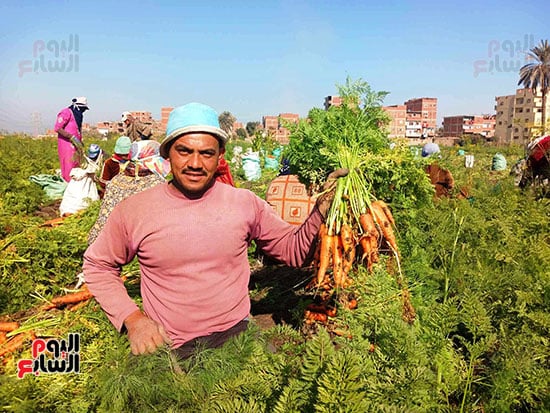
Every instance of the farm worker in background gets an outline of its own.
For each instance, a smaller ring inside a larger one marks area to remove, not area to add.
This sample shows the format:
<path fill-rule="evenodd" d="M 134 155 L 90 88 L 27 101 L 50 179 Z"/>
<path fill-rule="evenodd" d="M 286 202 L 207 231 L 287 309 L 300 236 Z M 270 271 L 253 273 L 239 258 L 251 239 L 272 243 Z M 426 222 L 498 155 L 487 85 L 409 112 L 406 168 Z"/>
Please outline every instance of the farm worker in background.
<path fill-rule="evenodd" d="M 223 157 L 228 136 L 219 126 L 218 115 L 211 107 L 198 103 L 191 103 L 172 110 L 168 121 L 166 135 L 160 147 L 160 154 L 171 162 L 172 180 L 127 198 L 115 207 L 95 242 L 90 245 L 84 255 L 83 273 L 88 287 L 117 329 L 126 328 L 133 354 L 151 353 L 167 342 L 183 359 L 193 354 L 197 346 L 217 347 L 247 328 L 250 309 L 248 286 L 250 275 L 248 248 L 252 239 L 268 255 L 291 266 L 301 266 L 312 252 L 314 241 L 334 196 L 334 191 L 328 191 L 319 197 L 310 215 L 301 226 L 297 227 L 284 222 L 269 204 L 250 191 L 223 184 L 216 180 L 215 175 L 220 161 Z M 136 255 L 140 265 L 143 312 L 130 297 L 120 279 L 121 267 L 131 262 Z M 334 183 L 337 177 L 347 175 L 347 170 L 337 170 L 330 176 L 325 188 Z"/>
<path fill-rule="evenodd" d="M 147 125 L 134 118 L 134 116 L 130 112 L 126 111 L 122 113 L 122 121 L 125 126 L 125 135 L 129 137 L 133 143 L 135 140 L 147 140 L 151 139 L 152 133 L 151 125 Z"/>
<path fill-rule="evenodd" d="M 82 126 L 84 112 L 89 109 L 86 97 L 78 97 L 72 99 L 71 105 L 61 110 L 58 114 L 54 129 L 58 134 L 58 154 L 62 178 L 69 183 L 70 179 L 70 173 L 72 169 L 78 167 L 80 163 L 84 146 L 83 146 L 81 130 Z"/>
<path fill-rule="evenodd" d="M 131 143 L 128 156 L 128 162 L 122 165 L 120 173 L 116 175 L 107 183 L 105 194 L 102 201 L 97 219 L 88 236 L 88 243 L 92 244 L 95 240 L 103 227 L 114 207 L 123 200 L 134 194 L 150 188 L 160 183 L 165 182 L 165 176 L 169 173 L 170 169 L 169 162 L 162 158 L 159 154 L 160 143 L 151 139 L 150 141 L 138 141 Z M 123 140 L 123 144 L 126 145 L 126 140 Z M 119 150 L 126 151 L 119 147 Z"/>
<path fill-rule="evenodd" d="M 426 157 L 431 156 L 437 153 L 440 153 L 440 149 L 438 144 L 436 144 L 434 139 L 432 139 L 432 142 L 427 143 L 423 146 L 422 151 L 422 157 Z"/>
<path fill-rule="evenodd" d="M 60 207 L 60 213 L 61 217 L 70 215 L 87 208 L 90 203 L 99 199 L 99 196 L 96 183 L 96 174 L 99 169 L 99 165 L 101 161 L 102 149 L 96 144 L 91 144 L 88 150 L 87 156 L 84 156 L 86 164 L 84 167 L 77 167 L 72 169 L 70 175 L 71 178 L 64 192 Z"/>
<path fill-rule="evenodd" d="M 114 154 L 104 162 L 99 181 L 100 189 L 100 197 L 103 198 L 106 186 L 107 183 L 117 175 L 118 175 L 122 166 L 126 165 L 132 143 L 129 137 L 125 136 L 121 136 L 116 141 L 114 149 Z"/>

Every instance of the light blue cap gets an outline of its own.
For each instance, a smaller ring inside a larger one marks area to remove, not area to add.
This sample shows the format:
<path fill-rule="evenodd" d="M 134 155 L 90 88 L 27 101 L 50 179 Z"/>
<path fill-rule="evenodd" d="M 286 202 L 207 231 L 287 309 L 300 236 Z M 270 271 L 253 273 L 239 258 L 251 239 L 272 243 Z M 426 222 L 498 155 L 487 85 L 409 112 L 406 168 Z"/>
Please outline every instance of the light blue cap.
<path fill-rule="evenodd" d="M 168 150 L 171 142 L 182 135 L 189 133 L 207 133 L 212 135 L 219 139 L 224 145 L 228 139 L 228 135 L 220 127 L 218 117 L 218 113 L 212 108 L 203 104 L 194 102 L 176 108 L 171 112 L 167 123 L 166 136 L 161 144 L 160 151 L 160 155 L 164 158 L 168 158 Z"/>
<path fill-rule="evenodd" d="M 127 136 L 120 136 L 117 140 L 114 148 L 114 152 L 117 154 L 122 155 L 127 155 L 130 151 L 130 150 L 132 143 L 131 139 Z"/>

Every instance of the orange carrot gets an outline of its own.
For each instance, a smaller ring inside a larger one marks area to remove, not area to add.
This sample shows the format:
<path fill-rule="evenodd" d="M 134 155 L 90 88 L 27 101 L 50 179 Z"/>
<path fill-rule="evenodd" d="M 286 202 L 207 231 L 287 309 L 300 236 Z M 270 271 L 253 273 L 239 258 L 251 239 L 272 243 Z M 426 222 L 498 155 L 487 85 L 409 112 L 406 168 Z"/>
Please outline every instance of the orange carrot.
<path fill-rule="evenodd" d="M 0 331 L 5 332 L 9 332 L 17 329 L 18 327 L 19 329 L 19 323 L 17 322 L 0 322 Z"/>
<path fill-rule="evenodd" d="M 322 225 L 320 229 L 319 238 L 320 236 L 320 250 L 319 263 L 317 271 L 317 284 L 320 285 L 322 284 L 325 278 L 326 272 L 329 267 L 332 255 L 333 243 L 333 236 L 328 235 L 328 231 L 326 226 Z"/>
<path fill-rule="evenodd" d="M 84 286 L 82 291 L 72 293 L 62 296 L 54 298 L 51 302 L 54 307 L 60 307 L 69 304 L 75 304 L 89 299 L 93 297 L 93 296 L 86 286 Z"/>
<path fill-rule="evenodd" d="M 40 226 L 43 227 L 54 227 L 58 226 L 62 224 L 64 220 L 64 217 L 60 217 L 52 219 L 51 219 L 42 223 Z"/>
<path fill-rule="evenodd" d="M 355 246 L 348 251 L 344 251 L 344 255 L 343 272 L 346 277 L 353 266 L 354 260 L 355 260 L 356 250 Z"/>
<path fill-rule="evenodd" d="M 367 267 L 367 268 L 370 272 L 371 268 L 371 244 L 370 240 L 372 236 L 363 235 L 360 239 L 359 241 L 361 248 L 363 252 L 361 259 L 362 262 L 366 263 Z"/>
<path fill-rule="evenodd" d="M 34 340 L 35 336 L 31 331 L 27 333 L 22 333 L 15 336 L 7 342 L 4 346 L 0 348 L 0 357 L 13 352 L 20 348 L 29 338 Z"/>
<path fill-rule="evenodd" d="M 308 305 L 307 304 L 306 310 L 310 312 L 320 313 L 325 314 L 330 317 L 335 317 L 337 313 L 336 307 L 325 304 L 318 304 L 312 303 Z"/>
<path fill-rule="evenodd" d="M 379 261 L 379 247 L 378 238 L 376 237 L 372 237 L 370 238 L 371 248 L 371 259 L 372 263 L 378 263 Z"/>
<path fill-rule="evenodd" d="M 384 212 L 384 213 L 391 224 L 395 226 L 395 221 L 390 209 L 389 208 L 389 207 L 385 202 L 381 200 L 377 200 L 372 203 L 380 207 Z"/>
<path fill-rule="evenodd" d="M 0 344 L 2 344 L 6 342 L 7 340 L 6 332 L 0 332 Z"/>
<path fill-rule="evenodd" d="M 347 308 L 351 310 L 356 309 L 358 304 L 356 299 L 350 299 L 346 305 Z"/>
<path fill-rule="evenodd" d="M 343 274 L 347 279 L 347 275 L 351 269 L 355 258 L 355 254 L 356 240 L 351 227 L 347 224 L 343 224 L 340 231 L 340 235 L 343 248 L 343 263 L 342 268 Z"/>
<path fill-rule="evenodd" d="M 343 259 L 343 252 L 342 241 L 340 236 L 334 236 L 333 239 L 333 273 L 334 283 L 336 287 L 343 287 L 343 275 L 342 271 Z"/>
<path fill-rule="evenodd" d="M 355 247 L 355 242 L 353 232 L 351 227 L 347 224 L 343 224 L 341 227 L 340 231 L 340 235 L 342 242 L 343 248 L 345 253 L 351 249 Z"/>
<path fill-rule="evenodd" d="M 306 310 L 305 313 L 306 322 L 310 321 L 311 322 L 318 321 L 322 322 L 326 322 L 328 320 L 328 316 L 326 314 L 322 313 L 313 312 Z"/>
<path fill-rule="evenodd" d="M 397 244 L 390 221 L 388 219 L 379 204 L 371 203 L 371 209 L 375 221 L 378 225 L 383 235 L 391 249 L 397 254 L 398 250 Z"/>
<path fill-rule="evenodd" d="M 314 250 L 313 258 L 312 262 L 313 268 L 318 268 L 320 259 L 320 256 L 321 242 L 319 238 L 316 243 L 315 252 Z"/>
<path fill-rule="evenodd" d="M 337 313 L 337 311 L 336 307 L 331 306 L 327 306 L 326 309 L 326 314 L 330 317 L 336 317 Z"/>
<path fill-rule="evenodd" d="M 363 231 L 365 235 L 370 235 L 378 237 L 379 233 L 376 227 L 375 222 L 373 218 L 373 216 L 370 212 L 370 211 L 360 215 L 359 221 L 361 228 Z"/>

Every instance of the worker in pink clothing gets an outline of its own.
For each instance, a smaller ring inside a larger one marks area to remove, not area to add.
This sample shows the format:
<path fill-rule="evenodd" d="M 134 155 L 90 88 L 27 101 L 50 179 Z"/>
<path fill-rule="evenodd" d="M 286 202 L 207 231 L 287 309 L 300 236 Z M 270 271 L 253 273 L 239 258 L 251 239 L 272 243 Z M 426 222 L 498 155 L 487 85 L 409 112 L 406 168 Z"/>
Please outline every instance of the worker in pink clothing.
<path fill-rule="evenodd" d="M 228 136 L 219 126 L 217 113 L 209 107 L 196 102 L 172 110 L 168 122 L 166 136 L 160 147 L 161 156 L 170 160 L 173 179 L 123 200 L 113 210 L 97 239 L 85 252 L 83 270 L 88 287 L 118 331 L 126 329 L 132 352 L 136 354 L 152 353 L 166 342 L 183 358 L 190 357 L 198 346 L 217 347 L 247 328 L 250 306 L 248 287 L 250 275 L 248 248 L 252 239 L 267 254 L 291 266 L 301 266 L 312 251 L 315 238 L 327 212 L 333 195 L 329 192 L 319 198 L 309 217 L 298 228 L 283 221 L 269 204 L 250 191 L 216 181 L 216 172 L 220 161 L 223 157 Z M 131 262 L 136 255 L 140 263 L 143 310 L 130 298 L 120 277 L 121 267 Z M 329 183 L 346 174 L 347 170 L 338 170 L 329 178 Z"/>
<path fill-rule="evenodd" d="M 54 129 L 58 134 L 58 154 L 60 165 L 62 178 L 69 183 L 70 180 L 70 171 L 74 168 L 79 167 L 82 153 L 83 146 L 81 130 L 82 126 L 84 112 L 89 109 L 86 97 L 78 97 L 72 99 L 71 105 L 63 109 L 58 113 Z"/>

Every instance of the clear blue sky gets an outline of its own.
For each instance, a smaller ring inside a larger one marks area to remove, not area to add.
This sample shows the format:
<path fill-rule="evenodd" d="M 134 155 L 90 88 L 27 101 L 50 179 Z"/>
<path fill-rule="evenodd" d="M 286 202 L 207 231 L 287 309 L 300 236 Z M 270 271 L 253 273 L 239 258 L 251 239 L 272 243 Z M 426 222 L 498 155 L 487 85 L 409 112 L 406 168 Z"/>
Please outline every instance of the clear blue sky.
<path fill-rule="evenodd" d="M 449 3 L 438 1 L 326 1 L 322 0 L 244 1 L 124 1 L 115 2 L 89 1 L 5 1 L 0 2 L 0 130 L 31 132 L 38 121 L 43 129 L 52 128 L 58 111 L 69 104 L 73 96 L 87 96 L 91 110 L 85 114 L 85 121 L 118 120 L 123 110 L 147 110 L 158 120 L 161 106 L 177 106 L 193 101 L 209 104 L 219 112 L 230 110 L 241 122 L 260 121 L 262 116 L 290 112 L 305 116 L 312 107 L 322 107 L 325 96 L 337 94 L 336 84 L 343 84 L 347 76 L 368 81 L 374 90 L 390 92 L 384 104 L 400 104 L 414 97 L 438 97 L 438 124 L 446 115 L 493 113 L 495 96 L 513 94 L 518 80 L 517 70 L 509 70 L 511 60 L 525 62 L 517 44 L 533 38 L 535 45 L 542 39 L 550 39 L 550 1 L 466 1 Z M 68 42 L 71 35 L 78 36 L 78 71 L 55 72 L 38 68 L 36 72 L 19 73 L 20 67 L 31 68 L 43 56 L 45 67 L 56 62 L 54 53 L 47 50 L 32 52 L 37 42 Z M 487 71 L 475 75 L 475 61 Z"/>

